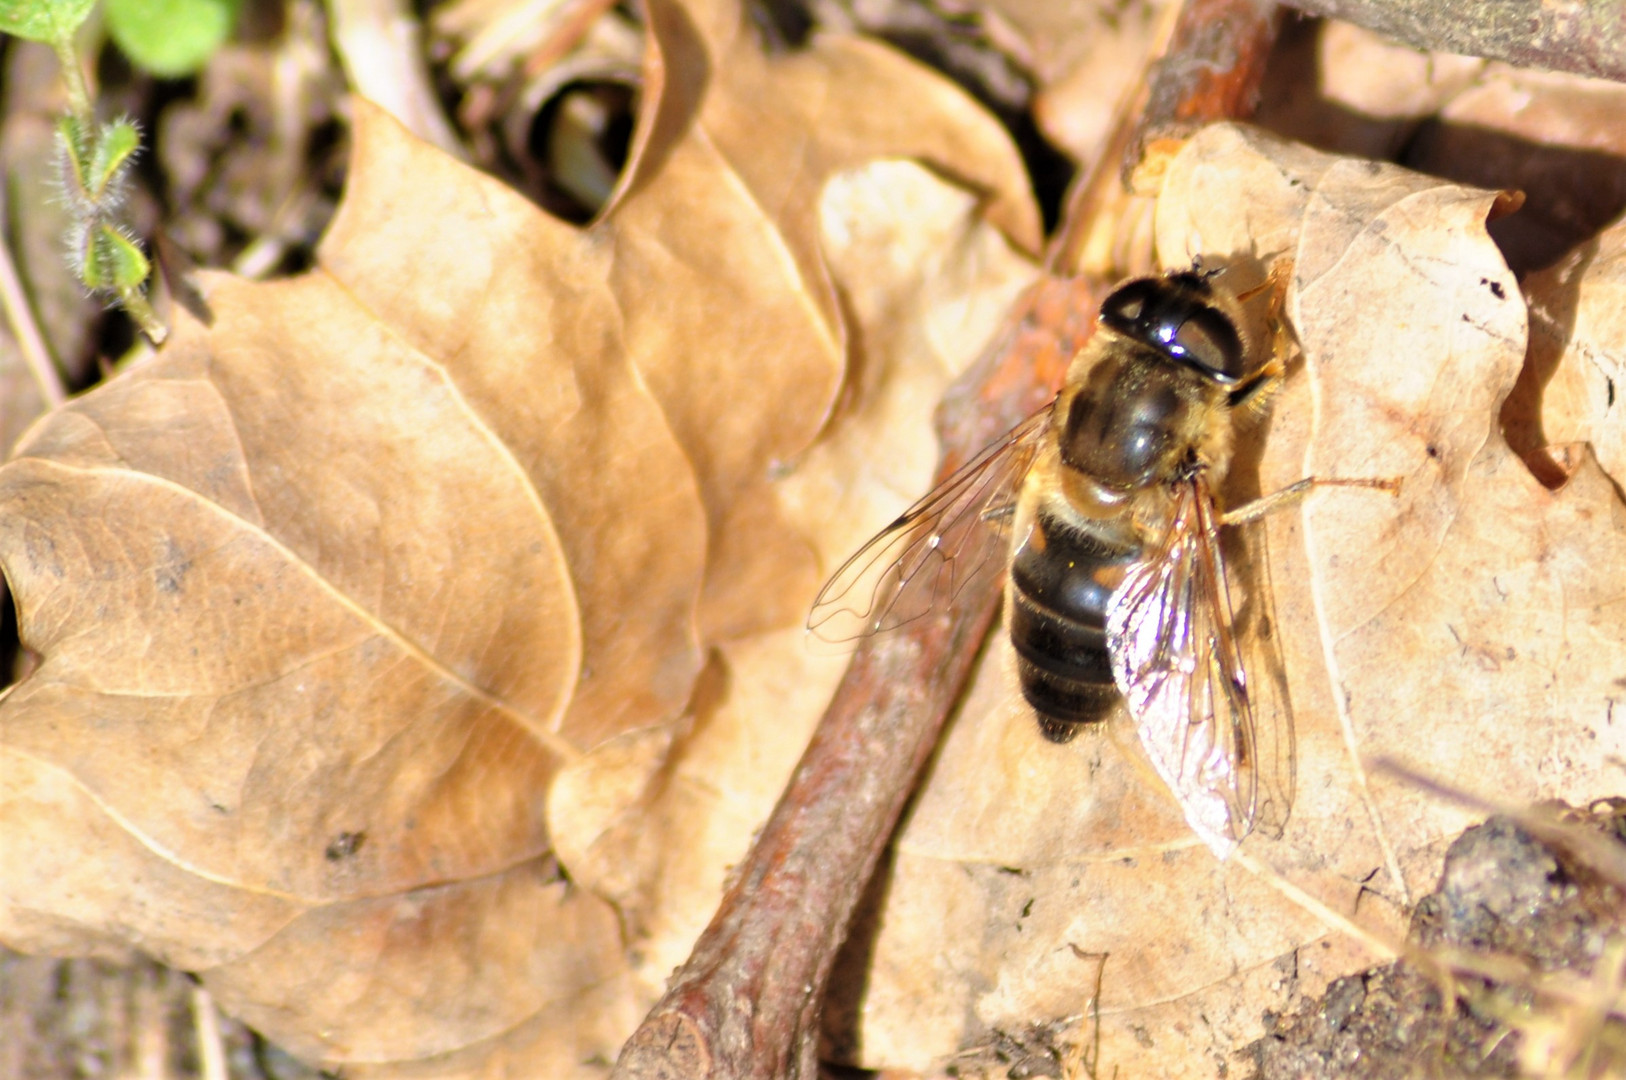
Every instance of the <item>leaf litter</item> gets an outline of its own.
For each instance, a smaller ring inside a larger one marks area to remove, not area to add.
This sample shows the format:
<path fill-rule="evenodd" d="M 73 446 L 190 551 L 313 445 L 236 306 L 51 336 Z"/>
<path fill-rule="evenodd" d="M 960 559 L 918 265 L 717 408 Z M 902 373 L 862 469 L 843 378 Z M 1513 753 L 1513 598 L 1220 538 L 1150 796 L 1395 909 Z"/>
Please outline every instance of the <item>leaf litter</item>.
<path fill-rule="evenodd" d="M 662 755 L 624 755 L 626 743 L 679 735 L 707 645 L 797 623 L 819 572 L 814 541 L 791 528 L 772 485 L 823 426 L 841 380 L 847 331 L 818 235 L 817 196 L 829 174 L 882 156 L 933 160 L 983 193 L 958 212 L 1001 218 L 1030 250 L 1038 231 L 1017 158 L 992 121 L 942 79 L 874 44 L 834 38 L 785 61 L 719 62 L 756 49 L 728 4 L 656 12 L 661 79 L 648 89 L 646 121 L 616 205 L 588 230 L 563 225 L 414 139 L 359 101 L 349 189 L 309 275 L 264 285 L 206 274 L 207 324 L 183 314 L 164 353 L 40 421 L 0 475 L 0 557 L 40 667 L 0 702 L 0 829 L 8 838 L 0 932 L 14 945 L 62 954 L 130 943 L 201 977 L 223 1006 L 306 1059 L 386 1076 L 412 1062 L 443 1076 L 515 1067 L 559 1076 L 611 1057 L 640 1010 L 616 910 L 560 869 L 553 836 L 577 831 L 571 804 L 546 800 L 561 769 L 597 780 L 600 800 L 635 799 Z M 776 756 L 793 758 L 807 731 L 790 723 L 771 735 Z M 919 102 L 919 109 L 870 110 L 881 99 Z M 732 74 L 708 87 L 695 80 L 705 70 Z"/>
<path fill-rule="evenodd" d="M 990 192 L 990 217 L 1031 250 L 1034 224 L 1001 137 L 940 83 L 873 45 L 828 39 L 815 57 L 761 59 L 729 8 L 655 9 L 663 69 L 616 206 L 586 232 L 560 227 L 361 111 L 350 191 L 311 277 L 264 287 L 209 278 L 213 324 L 39 426 L 6 472 L 0 553 L 43 667 L 0 702 L 4 832 L 28 843 L 1 881 L 0 936 L 59 953 L 130 942 L 201 975 L 226 1006 L 301 1054 L 364 1075 L 490 1075 L 509 1066 L 557 1076 L 605 1060 L 708 916 L 723 875 L 774 798 L 838 673 L 789 631 L 824 569 L 923 486 L 931 451 L 921 411 L 960 359 L 888 375 L 886 357 L 916 355 L 907 281 L 862 301 L 867 267 L 842 265 L 828 179 L 875 156 L 920 156 Z M 1379 934 L 1395 932 L 1467 816 L 1364 769 L 1377 751 L 1507 800 L 1607 792 L 1615 688 L 1597 658 L 1620 655 L 1620 493 L 1583 451 L 1565 459 L 1566 485 L 1543 487 L 1499 439 L 1496 415 L 1526 360 L 1521 296 L 1481 226 L 1496 196 L 1217 128 L 1194 142 L 1158 208 L 1164 263 L 1200 254 L 1295 259 L 1291 317 L 1308 355 L 1277 400 L 1259 472 L 1263 491 L 1313 472 L 1404 477 L 1403 495 L 1327 491 L 1269 522 L 1277 607 L 1297 709 L 1300 785 L 1288 835 L 1222 867 L 1188 836 L 1175 807 L 1105 738 L 1059 750 L 1038 741 L 996 644 L 916 806 L 832 1001 L 832 1045 L 854 1064 L 924 1068 L 981 1039 L 1099 1012 L 1099 1061 L 1172 1076 L 1213 1072 L 1259 1030 L 1261 1008 L 1312 993 L 1369 956 L 1284 892 L 1283 881 Z M 1543 403 L 1546 432 L 1580 440 L 1609 431 L 1608 329 L 1568 345 Z M 1002 290 L 1023 278 L 963 208 L 944 210 L 951 267 L 998 264 Z M 1613 257 L 1581 258 L 1551 284 L 1554 306 L 1605 289 Z M 917 423 L 863 481 L 845 485 L 866 440 Z M 835 398 L 848 354 L 861 361 L 853 400 Z M 922 102 L 918 115 L 865 108 L 880 96 Z M 885 169 L 839 183 L 917 184 Z"/>

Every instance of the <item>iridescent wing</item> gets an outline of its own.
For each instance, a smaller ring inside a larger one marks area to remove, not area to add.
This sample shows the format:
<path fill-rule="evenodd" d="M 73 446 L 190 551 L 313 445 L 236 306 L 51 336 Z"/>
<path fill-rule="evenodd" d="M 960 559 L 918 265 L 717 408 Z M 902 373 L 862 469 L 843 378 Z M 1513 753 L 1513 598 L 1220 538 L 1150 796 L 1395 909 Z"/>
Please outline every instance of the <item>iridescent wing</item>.
<path fill-rule="evenodd" d="M 1276 652 L 1267 567 L 1262 550 L 1236 535 L 1237 561 L 1251 572 L 1241 621 L 1233 616 L 1233 593 L 1219 545 L 1219 515 L 1207 484 L 1200 476 L 1179 484 L 1166 530 L 1114 593 L 1108 612 L 1107 634 L 1115 681 L 1126 701 L 1148 759 L 1176 797 L 1192 829 L 1223 860 L 1253 828 L 1279 834 L 1291 805 L 1293 783 L 1292 728 L 1279 657 Z"/>
<path fill-rule="evenodd" d="M 1047 405 L 991 444 L 864 545 L 842 565 L 820 591 L 808 616 L 807 627 L 825 641 L 842 642 L 890 630 L 950 604 L 971 582 L 1003 572 L 1008 541 L 1008 524 L 1018 493 L 1051 422 L 1052 406 Z"/>

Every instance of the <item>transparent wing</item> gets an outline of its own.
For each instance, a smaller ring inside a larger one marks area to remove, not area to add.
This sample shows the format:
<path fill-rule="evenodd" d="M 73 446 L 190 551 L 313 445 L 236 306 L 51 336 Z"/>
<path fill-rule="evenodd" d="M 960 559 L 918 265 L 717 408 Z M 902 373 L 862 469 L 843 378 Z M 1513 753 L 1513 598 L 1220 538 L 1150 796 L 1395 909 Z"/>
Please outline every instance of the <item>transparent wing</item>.
<path fill-rule="evenodd" d="M 863 546 L 841 566 L 820 591 L 808 616 L 807 627 L 823 640 L 839 643 L 893 629 L 952 602 L 971 582 L 1004 569 L 1008 529 L 1003 528 L 1051 420 L 1052 406 L 1046 406 L 991 444 Z"/>
<path fill-rule="evenodd" d="M 1253 831 L 1272 837 L 1282 836 L 1292 807 L 1296 788 L 1295 735 L 1285 665 L 1280 651 L 1265 522 L 1257 519 L 1246 525 L 1222 527 L 1225 555 L 1223 566 L 1229 570 L 1229 582 L 1221 575 L 1235 612 L 1234 637 L 1247 678 L 1246 688 L 1254 722 L 1254 770 L 1258 786 Z"/>
<path fill-rule="evenodd" d="M 1293 784 L 1292 729 L 1270 610 L 1269 581 L 1262 549 L 1239 533 L 1233 546 L 1238 565 L 1248 567 L 1250 582 L 1240 621 L 1233 616 L 1233 593 L 1219 545 L 1219 517 L 1208 485 L 1199 477 L 1180 484 L 1163 537 L 1129 573 L 1109 605 L 1107 634 L 1115 681 L 1126 701 L 1148 759 L 1178 800 L 1191 828 L 1222 859 L 1256 826 L 1279 835 L 1291 805 Z"/>

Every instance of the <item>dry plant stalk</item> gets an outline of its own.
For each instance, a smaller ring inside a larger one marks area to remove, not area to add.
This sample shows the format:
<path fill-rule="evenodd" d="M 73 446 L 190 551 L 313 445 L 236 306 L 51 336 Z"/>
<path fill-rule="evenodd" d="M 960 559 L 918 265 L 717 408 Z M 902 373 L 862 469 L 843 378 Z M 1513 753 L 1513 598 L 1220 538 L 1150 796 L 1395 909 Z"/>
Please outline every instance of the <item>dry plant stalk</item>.
<path fill-rule="evenodd" d="M 997 581 L 961 592 L 954 607 L 862 643 L 775 809 L 731 881 L 716 914 L 663 996 L 625 1045 L 612 1075 L 627 1080 L 661 1077 L 814 1077 L 825 986 L 854 911 L 968 677 L 1001 601 Z M 1277 24 L 1265 0 L 1190 0 L 1180 10 L 1146 92 L 1124 108 L 1106 152 L 1069 203 L 1068 225 L 1052 246 L 1046 265 L 1054 272 L 1094 271 L 1116 277 L 1122 269 L 1087 264 L 1077 240 L 1106 232 L 1125 201 L 1118 165 L 1161 139 L 1221 118 L 1243 119 L 1252 108 Z M 1000 343 L 947 394 L 938 418 L 943 477 L 1040 406 L 1054 392 L 1074 347 L 1056 348 L 1061 337 L 1089 332 L 1100 283 L 1088 277 L 1042 283 L 1023 300 Z M 1052 350 L 1036 357 L 1024 332 L 1058 303 L 1065 328 L 1048 330 Z"/>

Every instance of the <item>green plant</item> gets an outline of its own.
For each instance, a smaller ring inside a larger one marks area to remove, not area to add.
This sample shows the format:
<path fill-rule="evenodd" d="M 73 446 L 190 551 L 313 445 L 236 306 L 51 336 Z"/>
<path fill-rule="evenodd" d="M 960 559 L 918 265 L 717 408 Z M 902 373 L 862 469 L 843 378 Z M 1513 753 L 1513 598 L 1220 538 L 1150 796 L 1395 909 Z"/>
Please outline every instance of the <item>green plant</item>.
<path fill-rule="evenodd" d="M 51 45 L 61 62 L 69 103 L 68 113 L 56 124 L 62 197 L 73 214 L 68 239 L 72 268 L 88 290 L 114 298 L 154 343 L 162 341 L 168 332 L 146 298 L 145 286 L 152 265 L 118 216 L 127 192 L 129 170 L 140 145 L 139 128 L 128 118 L 98 122 L 74 45 L 74 34 L 93 8 L 95 0 L 0 0 L 0 31 Z"/>

